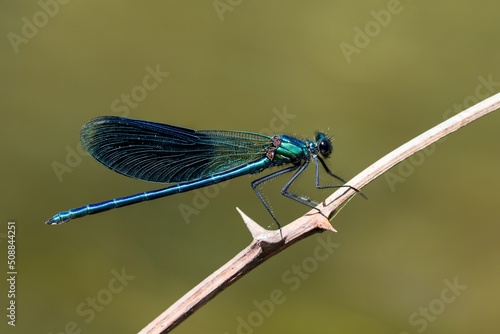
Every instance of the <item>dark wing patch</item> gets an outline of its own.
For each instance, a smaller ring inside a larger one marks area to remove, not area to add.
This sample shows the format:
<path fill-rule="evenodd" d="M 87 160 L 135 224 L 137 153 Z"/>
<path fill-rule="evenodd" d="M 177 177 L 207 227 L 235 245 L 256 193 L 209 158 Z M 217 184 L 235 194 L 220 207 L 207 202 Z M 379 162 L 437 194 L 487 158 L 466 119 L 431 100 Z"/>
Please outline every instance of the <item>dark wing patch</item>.
<path fill-rule="evenodd" d="M 86 151 L 102 164 L 117 172 L 130 177 L 147 181 L 166 183 L 175 183 L 195 180 L 210 176 L 251 162 L 265 156 L 265 150 L 270 144 L 270 137 L 254 133 L 233 131 L 219 131 L 213 130 L 199 131 L 158 123 L 112 116 L 94 118 L 82 127 L 80 136 L 81 142 Z"/>

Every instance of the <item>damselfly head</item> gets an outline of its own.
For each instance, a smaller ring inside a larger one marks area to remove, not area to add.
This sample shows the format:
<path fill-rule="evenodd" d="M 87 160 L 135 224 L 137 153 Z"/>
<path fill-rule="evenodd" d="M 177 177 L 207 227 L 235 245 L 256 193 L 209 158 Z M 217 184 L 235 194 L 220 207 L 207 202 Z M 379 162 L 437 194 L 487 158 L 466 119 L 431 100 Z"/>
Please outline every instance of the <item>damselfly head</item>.
<path fill-rule="evenodd" d="M 324 158 L 328 158 L 333 151 L 333 146 L 331 140 L 331 138 L 327 136 L 323 133 L 318 131 L 315 135 L 315 141 L 319 152 Z"/>

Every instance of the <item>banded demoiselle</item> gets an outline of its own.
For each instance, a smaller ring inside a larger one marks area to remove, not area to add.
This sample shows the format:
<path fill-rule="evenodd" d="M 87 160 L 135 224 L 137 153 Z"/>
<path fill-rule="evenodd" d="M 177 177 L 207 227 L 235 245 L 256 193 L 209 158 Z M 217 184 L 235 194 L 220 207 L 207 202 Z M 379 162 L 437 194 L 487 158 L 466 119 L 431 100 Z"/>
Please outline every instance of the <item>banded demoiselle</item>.
<path fill-rule="evenodd" d="M 253 189 L 276 223 L 280 226 L 277 218 L 259 190 L 259 185 L 283 174 L 295 172 L 281 190 L 282 195 L 313 208 L 318 204 L 307 198 L 288 191 L 289 187 L 308 166 L 312 158 L 316 167 L 316 188 L 329 188 L 348 187 L 360 192 L 348 185 L 322 186 L 319 181 L 319 165 L 332 177 L 344 183 L 345 181 L 331 172 L 323 160 L 329 157 L 333 150 L 331 139 L 321 132 L 316 133 L 313 141 L 300 139 L 283 134 L 268 136 L 251 132 L 216 130 L 207 130 L 199 131 L 170 125 L 113 116 L 103 116 L 91 120 L 82 127 L 80 137 L 82 145 L 89 154 L 105 166 L 117 172 L 130 177 L 146 181 L 175 184 L 168 187 L 88 205 L 58 213 L 48 220 L 45 224 L 58 225 L 74 219 L 120 207 L 184 192 L 219 183 L 243 175 L 259 173 L 271 167 L 291 165 L 256 180 L 251 183 Z"/>

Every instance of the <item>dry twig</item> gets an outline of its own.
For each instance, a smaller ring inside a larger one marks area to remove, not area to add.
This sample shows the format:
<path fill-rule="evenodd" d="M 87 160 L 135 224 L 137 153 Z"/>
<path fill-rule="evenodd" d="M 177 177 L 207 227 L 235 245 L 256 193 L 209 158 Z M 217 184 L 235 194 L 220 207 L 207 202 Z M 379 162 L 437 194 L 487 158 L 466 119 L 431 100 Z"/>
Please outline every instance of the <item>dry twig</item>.
<path fill-rule="evenodd" d="M 325 231 L 336 232 L 327 219 L 320 215 L 316 209 L 310 211 L 303 216 L 282 228 L 281 232 L 265 230 L 238 209 L 253 237 L 252 243 L 219 269 L 195 287 L 161 314 L 139 333 L 167 333 L 219 293 L 258 265 L 274 255 L 279 253 L 294 243 L 312 234 Z M 500 92 L 439 124 L 391 152 L 367 168 L 347 183 L 354 188 L 360 189 L 398 163 L 439 140 L 452 132 L 500 107 Z M 340 188 L 316 208 L 329 218 L 356 193 L 352 188 Z"/>

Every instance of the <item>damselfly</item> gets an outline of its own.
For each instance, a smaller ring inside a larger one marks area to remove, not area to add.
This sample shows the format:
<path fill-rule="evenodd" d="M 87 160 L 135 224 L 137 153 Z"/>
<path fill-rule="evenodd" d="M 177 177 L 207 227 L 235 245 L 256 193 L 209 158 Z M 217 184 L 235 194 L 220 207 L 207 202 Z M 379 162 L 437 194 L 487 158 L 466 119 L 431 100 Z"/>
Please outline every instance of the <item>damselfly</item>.
<path fill-rule="evenodd" d="M 271 167 L 289 165 L 284 168 L 251 182 L 253 189 L 276 223 L 280 226 L 277 218 L 259 190 L 259 185 L 283 174 L 295 172 L 281 190 L 282 195 L 313 208 L 318 204 L 307 198 L 288 191 L 290 186 L 307 167 L 312 159 L 316 167 L 316 188 L 331 188 L 348 187 L 360 192 L 348 185 L 332 186 L 320 186 L 319 175 L 320 164 L 331 177 L 345 183 L 345 181 L 331 172 L 323 160 L 331 155 L 333 148 L 331 139 L 321 132 L 316 133 L 313 141 L 300 139 L 283 134 L 268 136 L 251 132 L 216 130 L 206 130 L 200 131 L 164 124 L 112 116 L 94 118 L 82 127 L 80 137 L 82 145 L 88 153 L 105 166 L 121 174 L 141 180 L 174 184 L 168 187 L 88 205 L 58 213 L 48 220 L 46 224 L 55 225 L 67 222 L 73 219 L 137 203 L 184 192 L 219 183 L 243 175 L 259 173 Z"/>

